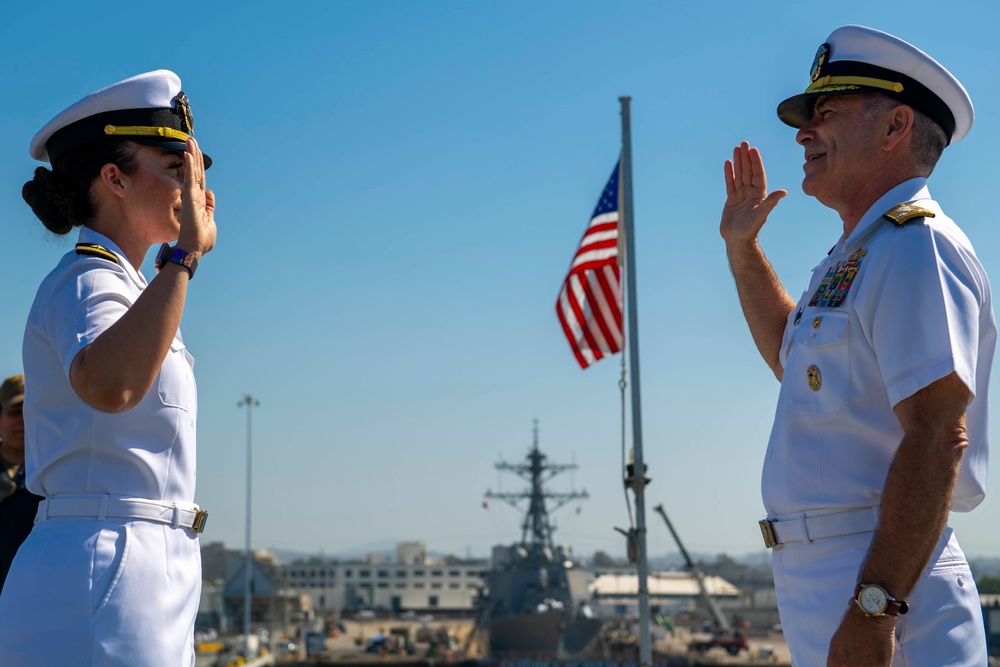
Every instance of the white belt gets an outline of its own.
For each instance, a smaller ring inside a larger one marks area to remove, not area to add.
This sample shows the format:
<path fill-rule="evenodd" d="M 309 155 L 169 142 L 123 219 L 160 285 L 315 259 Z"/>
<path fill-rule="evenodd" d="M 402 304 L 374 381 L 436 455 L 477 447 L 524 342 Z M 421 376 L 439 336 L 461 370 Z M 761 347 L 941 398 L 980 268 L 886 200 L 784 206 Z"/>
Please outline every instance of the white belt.
<path fill-rule="evenodd" d="M 861 509 L 808 517 L 804 515 L 788 518 L 764 520 L 759 522 L 766 549 L 781 544 L 796 542 L 810 542 L 822 539 L 874 531 L 878 523 L 879 506 L 874 506 Z"/>
<path fill-rule="evenodd" d="M 53 518 L 70 517 L 105 519 L 136 519 L 169 525 L 175 528 L 185 528 L 197 533 L 202 533 L 207 522 L 208 512 L 192 504 L 181 504 L 143 499 L 104 495 L 59 495 L 42 500 L 38 506 L 35 522 Z"/>

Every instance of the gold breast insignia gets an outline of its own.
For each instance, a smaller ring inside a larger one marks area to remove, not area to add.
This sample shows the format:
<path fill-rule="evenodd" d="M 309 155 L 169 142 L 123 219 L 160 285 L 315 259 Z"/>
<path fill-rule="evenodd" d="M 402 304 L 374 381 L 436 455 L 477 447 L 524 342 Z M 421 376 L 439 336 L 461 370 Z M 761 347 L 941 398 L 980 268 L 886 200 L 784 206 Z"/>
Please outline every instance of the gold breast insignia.
<path fill-rule="evenodd" d="M 822 384 L 822 380 L 820 372 L 816 365 L 810 365 L 806 371 L 808 386 L 814 391 L 819 391 Z"/>

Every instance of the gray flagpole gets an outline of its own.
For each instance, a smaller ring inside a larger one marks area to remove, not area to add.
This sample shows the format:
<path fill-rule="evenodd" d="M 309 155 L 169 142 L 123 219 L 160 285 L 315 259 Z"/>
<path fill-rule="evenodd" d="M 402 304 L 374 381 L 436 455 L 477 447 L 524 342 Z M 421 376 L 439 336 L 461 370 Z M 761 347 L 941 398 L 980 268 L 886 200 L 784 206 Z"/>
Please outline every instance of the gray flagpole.
<path fill-rule="evenodd" d="M 627 278 L 628 344 L 630 355 L 634 467 L 631 477 L 631 487 L 635 493 L 638 591 L 640 655 L 640 665 L 645 666 L 651 665 L 649 596 L 647 578 L 646 531 L 644 505 L 644 487 L 647 481 L 643 456 L 642 439 L 638 331 L 637 318 L 636 270 L 633 214 L 630 121 L 630 96 L 619 97 L 622 116 L 622 164 L 621 171 L 624 200 L 624 220 L 626 247 L 625 271 Z"/>

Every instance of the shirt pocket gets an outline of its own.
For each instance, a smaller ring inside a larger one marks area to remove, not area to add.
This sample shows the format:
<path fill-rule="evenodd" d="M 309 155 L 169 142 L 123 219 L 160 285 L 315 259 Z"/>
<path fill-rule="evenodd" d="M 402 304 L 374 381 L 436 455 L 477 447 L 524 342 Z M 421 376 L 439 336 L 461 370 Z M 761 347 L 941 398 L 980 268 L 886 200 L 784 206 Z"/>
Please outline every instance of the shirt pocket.
<path fill-rule="evenodd" d="M 157 381 L 157 390 L 160 401 L 163 405 L 187 411 L 194 407 L 196 400 L 193 371 L 193 358 L 187 351 L 183 343 L 174 337 L 160 371 Z"/>
<path fill-rule="evenodd" d="M 844 409 L 847 401 L 851 378 L 848 323 L 849 314 L 845 312 L 832 312 L 820 310 L 803 317 L 793 333 L 789 354 L 789 361 L 783 374 L 782 391 L 789 407 L 797 411 L 811 413 L 835 413 Z"/>

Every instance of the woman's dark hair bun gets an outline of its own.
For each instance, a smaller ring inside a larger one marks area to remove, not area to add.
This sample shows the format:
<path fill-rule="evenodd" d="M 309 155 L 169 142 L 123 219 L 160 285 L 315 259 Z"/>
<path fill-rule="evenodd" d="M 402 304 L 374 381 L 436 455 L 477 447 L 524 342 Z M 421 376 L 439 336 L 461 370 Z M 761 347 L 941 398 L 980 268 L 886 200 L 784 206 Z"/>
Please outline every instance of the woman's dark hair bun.
<path fill-rule="evenodd" d="M 126 139 L 114 138 L 85 145 L 63 154 L 55 162 L 51 171 L 45 167 L 36 167 L 33 179 L 24 184 L 21 195 L 48 230 L 58 235 L 66 235 L 73 227 L 89 224 L 96 214 L 96 204 L 92 196 L 91 187 L 95 179 L 99 176 L 104 165 L 114 163 L 126 174 L 132 174 L 138 169 L 137 154 L 140 146 Z"/>
<path fill-rule="evenodd" d="M 56 172 L 51 171 L 45 167 L 36 167 L 33 180 L 26 182 L 22 189 L 22 197 L 48 230 L 58 235 L 66 235 L 76 224 L 83 224 L 76 219 L 79 206 L 78 199 L 70 184 Z"/>

